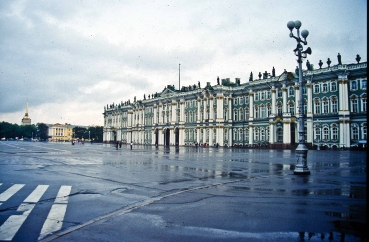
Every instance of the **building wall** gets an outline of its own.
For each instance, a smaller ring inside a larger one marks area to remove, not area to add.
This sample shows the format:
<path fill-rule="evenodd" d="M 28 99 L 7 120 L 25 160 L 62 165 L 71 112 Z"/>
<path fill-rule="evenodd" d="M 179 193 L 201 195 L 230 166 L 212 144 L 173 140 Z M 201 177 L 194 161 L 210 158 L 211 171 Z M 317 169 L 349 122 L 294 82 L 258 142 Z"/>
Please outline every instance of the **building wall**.
<path fill-rule="evenodd" d="M 48 134 L 51 138 L 49 139 L 52 141 L 68 141 L 72 140 L 73 134 L 73 128 L 74 126 L 66 124 L 60 124 L 56 123 L 58 124 L 48 124 Z"/>
<path fill-rule="evenodd" d="M 298 143 L 298 119 L 301 114 L 298 109 L 299 91 L 298 75 L 285 71 L 280 76 L 254 80 L 242 84 L 237 77 L 235 83 L 227 79 L 223 79 L 221 84 L 211 86 L 209 82 L 204 89 L 197 86 L 182 87 L 180 91 L 169 85 L 160 93 L 146 99 L 135 101 L 131 104 L 129 101 L 108 105 L 104 109 L 104 142 L 111 142 L 120 141 L 156 145 L 193 145 L 197 143 L 214 146 L 217 142 L 220 146 L 257 146 L 269 143 L 270 147 L 290 147 Z M 331 147 L 349 147 L 351 143 L 361 139 L 367 139 L 367 70 L 367 62 L 358 64 L 338 65 L 326 68 L 303 72 L 303 91 L 305 122 L 305 142 L 309 145 L 315 145 Z"/>

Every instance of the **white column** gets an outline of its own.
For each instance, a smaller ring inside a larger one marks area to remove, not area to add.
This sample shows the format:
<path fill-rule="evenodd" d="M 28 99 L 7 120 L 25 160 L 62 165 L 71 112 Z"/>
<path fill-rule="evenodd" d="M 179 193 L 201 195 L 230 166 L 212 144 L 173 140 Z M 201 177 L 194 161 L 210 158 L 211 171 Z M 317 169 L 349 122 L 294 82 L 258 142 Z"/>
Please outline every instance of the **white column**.
<path fill-rule="evenodd" d="M 199 123 L 200 123 L 201 116 L 201 112 L 200 108 L 201 104 L 201 100 L 199 96 L 197 99 L 197 118 L 196 122 Z M 198 140 L 197 140 L 198 142 L 200 141 Z"/>
<path fill-rule="evenodd" d="M 213 146 L 214 145 L 213 138 L 214 137 L 213 134 L 214 136 L 214 131 L 212 126 L 209 126 L 209 146 Z"/>
<path fill-rule="evenodd" d="M 254 132 L 253 125 L 251 124 L 249 124 L 249 145 L 251 145 L 251 147 L 254 143 Z"/>
<path fill-rule="evenodd" d="M 216 95 L 217 101 L 217 117 L 216 122 L 224 122 L 223 111 L 224 113 L 224 108 L 223 101 L 224 103 L 224 98 L 223 94 L 219 93 Z"/>
<path fill-rule="evenodd" d="M 185 101 L 182 97 L 180 100 L 180 124 L 184 124 L 185 122 Z"/>
<path fill-rule="evenodd" d="M 287 112 L 287 89 L 285 84 L 283 84 L 282 91 L 282 96 L 283 100 L 282 107 L 282 112 L 285 113 Z"/>
<path fill-rule="evenodd" d="M 273 114 L 277 114 L 276 109 L 276 90 L 274 86 L 273 86 L 271 91 L 272 97 L 272 105 L 271 109 L 272 107 L 271 113 Z"/>
<path fill-rule="evenodd" d="M 269 123 L 269 142 L 270 144 L 274 144 L 275 138 L 275 129 L 274 131 L 275 124 L 272 118 L 271 120 L 270 118 Z"/>
<path fill-rule="evenodd" d="M 163 104 L 160 102 L 158 105 L 158 110 L 159 122 L 158 123 L 159 125 L 162 124 L 163 118 L 162 114 L 163 108 Z"/>
<path fill-rule="evenodd" d="M 231 127 L 229 127 L 228 132 L 229 132 L 228 135 L 229 138 L 227 139 L 229 140 L 228 143 L 228 144 L 230 147 L 233 146 L 233 137 L 232 139 L 233 135 L 233 128 Z"/>
<path fill-rule="evenodd" d="M 183 127 L 179 127 L 179 145 L 182 145 L 180 146 L 184 145 L 185 135 L 185 131 L 184 133 L 185 129 Z"/>
<path fill-rule="evenodd" d="M 214 99 L 212 95 L 210 98 L 209 113 L 210 118 L 209 116 L 209 122 L 213 122 L 214 116 L 214 104 L 213 106 Z"/>
<path fill-rule="evenodd" d="M 170 142 L 169 140 L 170 145 L 175 145 L 175 136 L 174 129 L 172 126 L 170 129 Z"/>
<path fill-rule="evenodd" d="M 233 114 L 232 103 L 232 97 L 233 96 L 229 95 L 228 102 L 228 122 L 232 122 L 233 118 Z"/>
<path fill-rule="evenodd" d="M 249 121 L 253 121 L 254 111 L 254 95 L 252 90 L 250 90 L 249 95 Z"/>

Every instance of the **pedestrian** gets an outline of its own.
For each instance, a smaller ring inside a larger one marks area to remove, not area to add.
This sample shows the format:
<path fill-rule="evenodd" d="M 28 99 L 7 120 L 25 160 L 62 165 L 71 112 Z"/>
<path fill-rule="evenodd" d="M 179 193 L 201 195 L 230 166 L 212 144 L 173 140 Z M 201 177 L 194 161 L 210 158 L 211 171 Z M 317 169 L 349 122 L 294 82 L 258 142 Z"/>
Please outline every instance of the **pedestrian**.
<path fill-rule="evenodd" d="M 133 142 L 132 144 L 132 140 L 130 144 L 130 148 L 132 151 Z"/>
<path fill-rule="evenodd" d="M 122 144 L 121 140 L 120 142 L 119 140 L 119 148 L 121 148 Z"/>
<path fill-rule="evenodd" d="M 116 148 L 118 151 L 118 147 L 119 143 L 117 140 L 116 144 Z"/>

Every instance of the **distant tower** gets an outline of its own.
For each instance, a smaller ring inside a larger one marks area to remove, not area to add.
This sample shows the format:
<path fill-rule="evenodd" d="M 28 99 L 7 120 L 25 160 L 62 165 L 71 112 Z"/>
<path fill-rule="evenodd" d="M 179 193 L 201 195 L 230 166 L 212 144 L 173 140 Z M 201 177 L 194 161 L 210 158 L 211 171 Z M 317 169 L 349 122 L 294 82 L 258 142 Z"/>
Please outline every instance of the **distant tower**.
<path fill-rule="evenodd" d="M 28 115 L 28 101 L 26 105 L 26 110 L 25 115 L 22 120 L 22 125 L 31 125 L 31 120 L 29 116 Z"/>

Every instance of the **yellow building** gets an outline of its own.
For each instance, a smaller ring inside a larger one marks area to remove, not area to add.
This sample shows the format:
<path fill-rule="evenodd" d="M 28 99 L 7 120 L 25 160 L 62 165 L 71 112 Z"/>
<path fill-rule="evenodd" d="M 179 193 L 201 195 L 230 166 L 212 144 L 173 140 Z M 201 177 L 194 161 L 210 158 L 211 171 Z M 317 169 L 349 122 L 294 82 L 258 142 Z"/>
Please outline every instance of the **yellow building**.
<path fill-rule="evenodd" d="M 49 141 L 68 141 L 72 140 L 73 136 L 73 128 L 75 127 L 74 125 L 66 124 L 61 124 L 57 123 L 55 124 L 48 124 L 49 129 L 48 132 L 49 137 L 50 135 Z"/>

